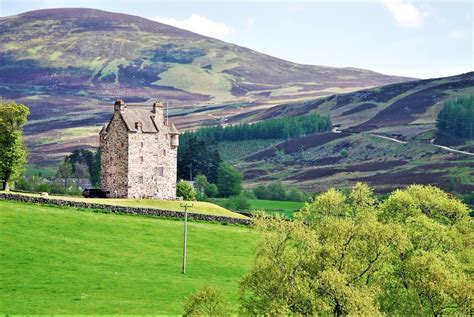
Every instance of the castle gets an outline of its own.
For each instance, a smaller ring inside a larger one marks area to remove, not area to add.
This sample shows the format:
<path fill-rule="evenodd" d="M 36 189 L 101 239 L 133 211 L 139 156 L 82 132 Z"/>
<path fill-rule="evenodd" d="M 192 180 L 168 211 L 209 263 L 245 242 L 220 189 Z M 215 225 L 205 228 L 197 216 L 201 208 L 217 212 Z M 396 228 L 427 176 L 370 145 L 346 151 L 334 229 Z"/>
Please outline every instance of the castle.
<path fill-rule="evenodd" d="M 129 109 L 123 100 L 116 100 L 114 107 L 114 114 L 109 123 L 105 125 L 100 132 L 101 170 L 100 176 L 102 189 L 109 192 L 108 197 L 135 198 L 176 199 L 177 161 L 177 150 L 179 139 L 179 134 L 174 124 L 169 124 L 164 115 L 163 104 L 155 101 L 151 110 Z"/>

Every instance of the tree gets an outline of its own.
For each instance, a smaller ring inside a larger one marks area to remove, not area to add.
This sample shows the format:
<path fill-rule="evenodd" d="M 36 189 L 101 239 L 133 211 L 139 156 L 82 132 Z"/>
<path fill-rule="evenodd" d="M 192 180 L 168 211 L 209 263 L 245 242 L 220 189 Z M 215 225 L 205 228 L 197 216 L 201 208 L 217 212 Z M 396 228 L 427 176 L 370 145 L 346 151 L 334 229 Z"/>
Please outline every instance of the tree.
<path fill-rule="evenodd" d="M 267 200 L 271 199 L 271 195 L 265 185 L 259 185 L 253 189 L 256 199 Z"/>
<path fill-rule="evenodd" d="M 100 178 L 100 164 L 101 154 L 99 148 L 95 154 L 89 150 L 85 149 L 75 149 L 70 155 L 66 156 L 63 162 L 58 168 L 57 172 L 56 177 L 63 178 L 89 178 L 93 186 L 99 186 Z"/>
<path fill-rule="evenodd" d="M 446 101 L 443 106 L 442 110 L 438 113 L 437 121 L 438 135 L 447 135 L 466 139 L 470 140 L 474 139 L 474 95 L 469 95 L 471 96 L 460 97 L 456 99 Z"/>
<path fill-rule="evenodd" d="M 193 187 L 189 182 L 182 180 L 177 183 L 176 188 L 176 193 L 177 197 L 181 197 L 185 200 L 189 200 L 189 201 L 197 199 L 196 198 L 196 193 Z"/>
<path fill-rule="evenodd" d="M 198 290 L 194 293 L 189 296 L 185 301 L 183 306 L 184 310 L 184 316 L 206 315 L 207 316 L 224 316 L 228 314 L 228 305 L 227 301 L 219 289 L 213 286 L 207 286 Z"/>
<path fill-rule="evenodd" d="M 9 190 L 9 183 L 15 181 L 23 174 L 27 158 L 27 149 L 23 142 L 22 133 L 22 126 L 26 123 L 29 110 L 25 105 L 10 102 L 0 104 L 0 178 L 2 181 L 3 190 Z"/>
<path fill-rule="evenodd" d="M 242 176 L 239 171 L 232 166 L 224 163 L 219 166 L 218 170 L 218 174 L 217 185 L 219 194 L 221 197 L 225 197 L 236 196 L 240 194 L 242 190 Z"/>
<path fill-rule="evenodd" d="M 243 314 L 260 315 L 300 314 L 305 315 L 344 315 L 353 314 L 372 315 L 376 314 L 409 315 L 471 314 L 471 300 L 472 288 L 468 277 L 473 264 L 468 250 L 472 236 L 472 222 L 468 215 L 468 207 L 439 189 L 429 186 L 411 186 L 404 190 L 394 191 L 381 205 L 376 201 L 370 188 L 363 184 L 358 184 L 346 195 L 333 189 L 318 196 L 314 202 L 305 206 L 301 212 L 296 214 L 294 222 L 262 215 L 255 220 L 255 226 L 262 234 L 254 266 L 241 282 L 241 309 Z"/>
<path fill-rule="evenodd" d="M 270 197 L 271 200 L 275 200 L 284 201 L 286 198 L 286 190 L 282 183 L 271 183 L 273 184 L 269 184 L 267 187 Z"/>
<path fill-rule="evenodd" d="M 296 188 L 294 188 L 289 191 L 288 192 L 286 196 L 287 200 L 292 201 L 300 202 L 304 202 L 306 199 L 306 197 L 304 193 L 300 190 Z"/>
<path fill-rule="evenodd" d="M 187 134 L 180 137 L 180 145 L 178 149 L 178 178 L 183 179 L 194 180 L 195 175 L 205 175 L 207 179 L 210 183 L 216 183 L 217 179 L 218 167 L 222 161 L 220 155 L 218 145 L 215 140 L 207 140 L 192 134 Z"/>

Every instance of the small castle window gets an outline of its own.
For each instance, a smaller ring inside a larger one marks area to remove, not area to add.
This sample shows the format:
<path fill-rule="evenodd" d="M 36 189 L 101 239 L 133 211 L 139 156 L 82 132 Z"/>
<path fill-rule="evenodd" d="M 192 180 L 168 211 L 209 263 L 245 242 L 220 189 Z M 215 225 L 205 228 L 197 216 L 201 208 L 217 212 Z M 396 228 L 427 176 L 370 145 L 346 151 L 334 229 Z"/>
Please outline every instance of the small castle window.
<path fill-rule="evenodd" d="M 142 156 L 139 158 L 141 163 L 145 162 L 144 161 L 144 158 Z"/>
<path fill-rule="evenodd" d="M 144 182 L 143 176 L 139 176 L 139 184 L 143 184 Z"/>
<path fill-rule="evenodd" d="M 159 176 L 163 176 L 164 174 L 164 168 L 162 167 L 158 167 L 158 174 Z"/>
<path fill-rule="evenodd" d="M 163 156 L 166 156 L 166 150 L 164 148 L 163 152 Z"/>
<path fill-rule="evenodd" d="M 166 140 L 168 140 L 168 134 L 165 135 Z"/>
<path fill-rule="evenodd" d="M 144 143 L 142 141 L 141 143 L 141 148 L 145 147 L 144 146 Z"/>

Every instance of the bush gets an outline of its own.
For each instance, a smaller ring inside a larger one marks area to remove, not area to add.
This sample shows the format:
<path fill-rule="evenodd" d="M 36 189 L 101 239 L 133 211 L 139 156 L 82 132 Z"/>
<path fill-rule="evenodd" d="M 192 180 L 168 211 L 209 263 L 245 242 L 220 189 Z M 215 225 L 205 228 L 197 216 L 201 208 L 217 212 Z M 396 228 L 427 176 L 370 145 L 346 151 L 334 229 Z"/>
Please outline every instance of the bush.
<path fill-rule="evenodd" d="M 188 182 L 183 180 L 182 180 L 177 183 L 176 189 L 176 193 L 177 197 L 181 197 L 185 200 L 195 200 L 196 198 L 196 193 L 193 186 Z"/>
<path fill-rule="evenodd" d="M 207 286 L 198 290 L 194 293 L 189 296 L 185 301 L 183 305 L 184 311 L 184 316 L 202 315 L 213 316 L 220 315 L 220 316 L 228 314 L 228 305 L 227 301 L 219 289 L 213 286 Z"/>
<path fill-rule="evenodd" d="M 205 193 L 208 196 L 206 197 L 214 198 L 218 196 L 218 188 L 216 184 L 214 184 L 210 183 L 208 187 L 206 188 Z"/>
<path fill-rule="evenodd" d="M 304 202 L 306 200 L 306 196 L 301 190 L 297 189 L 291 189 L 287 194 L 286 196 L 287 200 L 292 201 L 300 202 Z"/>
<path fill-rule="evenodd" d="M 259 185 L 253 189 L 253 192 L 256 198 L 258 199 L 265 200 L 269 200 L 270 198 L 270 194 L 266 186 L 262 185 Z"/>
<path fill-rule="evenodd" d="M 347 149 L 342 149 L 340 152 L 341 156 L 345 158 L 347 158 L 349 155 L 349 153 Z"/>
<path fill-rule="evenodd" d="M 223 207 L 231 210 L 244 211 L 249 209 L 250 208 L 250 204 L 247 198 L 242 195 L 238 195 L 240 196 L 233 196 L 227 199 L 220 200 L 216 201 L 217 204 Z"/>
<path fill-rule="evenodd" d="M 244 190 L 241 195 L 247 199 L 256 199 L 256 197 L 253 191 L 249 190 Z"/>

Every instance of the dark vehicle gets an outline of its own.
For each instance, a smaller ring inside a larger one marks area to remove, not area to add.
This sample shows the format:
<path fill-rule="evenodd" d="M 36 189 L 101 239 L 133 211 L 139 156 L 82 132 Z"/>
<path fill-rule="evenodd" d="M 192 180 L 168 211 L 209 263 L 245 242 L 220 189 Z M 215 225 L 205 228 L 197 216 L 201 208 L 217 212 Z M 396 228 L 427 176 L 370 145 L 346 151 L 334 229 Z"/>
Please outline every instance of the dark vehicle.
<path fill-rule="evenodd" d="M 109 193 L 109 191 L 105 191 L 100 189 L 90 188 L 89 189 L 85 189 L 82 194 L 85 198 L 107 198 L 107 196 Z"/>

